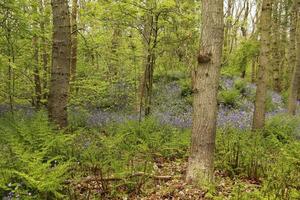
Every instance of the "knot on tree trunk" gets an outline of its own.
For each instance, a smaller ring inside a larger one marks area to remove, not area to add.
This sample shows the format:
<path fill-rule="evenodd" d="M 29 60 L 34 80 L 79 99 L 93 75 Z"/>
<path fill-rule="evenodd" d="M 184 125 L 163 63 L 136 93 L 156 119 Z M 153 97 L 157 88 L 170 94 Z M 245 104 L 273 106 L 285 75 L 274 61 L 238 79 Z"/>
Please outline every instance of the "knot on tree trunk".
<path fill-rule="evenodd" d="M 201 53 L 201 51 L 198 55 L 198 63 L 201 64 L 208 63 L 212 60 L 211 59 L 212 54 L 210 52 L 208 53 Z"/>

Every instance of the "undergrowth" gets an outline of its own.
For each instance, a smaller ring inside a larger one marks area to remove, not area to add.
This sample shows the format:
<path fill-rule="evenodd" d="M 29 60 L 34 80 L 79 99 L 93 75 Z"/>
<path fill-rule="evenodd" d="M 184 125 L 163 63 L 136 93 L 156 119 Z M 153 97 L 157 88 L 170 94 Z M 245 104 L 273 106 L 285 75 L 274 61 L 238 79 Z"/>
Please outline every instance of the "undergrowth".
<path fill-rule="evenodd" d="M 95 129 L 79 128 L 71 132 L 56 131 L 49 123 L 45 113 L 40 112 L 30 117 L 17 112 L 14 116 L 5 116 L 0 119 L 0 196 L 5 197 L 18 197 L 22 199 L 79 199 L 83 197 L 93 199 L 113 199 L 127 197 L 129 198 L 133 195 L 146 195 L 146 189 L 153 186 L 150 180 L 157 166 L 161 163 L 179 159 L 184 164 L 187 158 L 190 140 L 190 131 L 174 128 L 170 126 L 162 125 L 154 119 L 149 118 L 141 122 L 131 121 L 121 124 L 112 124 L 101 129 Z M 217 175 L 214 189 L 206 194 L 213 199 L 296 199 L 300 197 L 299 191 L 300 185 L 300 148 L 299 141 L 295 139 L 299 136 L 299 118 L 292 118 L 285 116 L 278 116 L 269 120 L 264 130 L 257 132 L 244 131 L 231 128 L 219 129 L 217 134 L 215 164 L 216 170 L 224 174 L 226 178 Z M 216 190 L 226 179 L 231 180 L 227 183 L 231 194 L 222 194 Z"/>

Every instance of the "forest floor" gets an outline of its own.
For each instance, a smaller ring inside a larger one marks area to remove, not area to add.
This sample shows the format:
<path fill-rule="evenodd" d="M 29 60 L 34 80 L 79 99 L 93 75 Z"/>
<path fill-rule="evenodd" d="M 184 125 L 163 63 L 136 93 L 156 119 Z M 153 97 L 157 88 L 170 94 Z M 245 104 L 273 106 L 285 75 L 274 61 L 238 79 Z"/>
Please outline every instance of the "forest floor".
<path fill-rule="evenodd" d="M 161 158 L 154 161 L 155 168 L 150 176 L 140 176 L 139 180 L 135 180 L 138 182 L 138 186 L 128 196 L 119 198 L 115 197 L 112 199 L 133 200 L 192 200 L 201 199 L 206 200 L 219 198 L 222 199 L 232 199 L 233 195 L 236 199 L 242 193 L 250 193 L 261 187 L 260 185 L 261 181 L 242 177 L 234 179 L 224 172 L 219 171 L 215 171 L 215 182 L 218 183 L 199 190 L 199 187 L 190 185 L 185 182 L 185 176 L 187 165 L 187 158 L 179 158 L 168 160 Z M 99 193 L 99 191 L 103 191 L 103 185 L 101 185 L 101 181 L 96 181 L 97 177 L 88 177 L 88 180 L 93 180 L 91 181 L 86 181 L 87 179 L 83 179 L 84 181 L 75 183 L 77 191 L 84 191 L 80 198 L 87 199 L 87 194 L 92 194 Z M 106 197 L 103 193 L 103 199 L 111 199 L 110 197 Z M 120 186 L 119 190 L 126 189 L 121 187 Z M 115 182 L 120 180 L 111 180 Z M 238 191 L 234 191 L 238 187 Z"/>

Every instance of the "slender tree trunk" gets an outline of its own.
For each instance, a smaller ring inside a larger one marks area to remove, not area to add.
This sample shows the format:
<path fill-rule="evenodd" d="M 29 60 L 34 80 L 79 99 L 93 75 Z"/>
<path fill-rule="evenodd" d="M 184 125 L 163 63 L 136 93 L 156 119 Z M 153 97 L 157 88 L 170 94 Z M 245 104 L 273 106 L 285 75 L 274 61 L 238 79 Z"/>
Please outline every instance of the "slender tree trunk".
<path fill-rule="evenodd" d="M 43 99 L 47 99 L 48 97 L 48 88 L 49 70 L 48 63 L 49 55 L 47 52 L 47 47 L 46 32 L 45 28 L 46 24 L 46 21 L 48 21 L 48 17 L 45 12 L 45 0 L 44 1 L 40 0 L 40 4 L 39 7 L 41 16 L 42 14 L 42 19 L 40 20 L 41 38 L 41 44 L 42 70 L 43 68 L 42 79 Z"/>
<path fill-rule="evenodd" d="M 111 57 L 110 62 L 108 68 L 109 66 L 109 77 L 111 80 L 115 78 L 117 76 L 119 68 L 118 65 L 118 51 L 120 44 L 120 39 L 122 32 L 120 27 L 119 26 L 115 26 L 117 27 L 114 27 L 113 32 L 111 43 Z"/>
<path fill-rule="evenodd" d="M 300 84 L 300 19 L 300 0 L 294 0 L 294 8 L 296 20 L 296 60 L 292 78 L 289 95 L 288 108 L 288 110 L 289 114 L 294 115 L 296 114 L 297 103 L 298 91 Z"/>
<path fill-rule="evenodd" d="M 77 60 L 77 24 L 78 6 L 78 0 L 72 0 L 72 5 L 71 22 L 72 29 L 71 40 L 71 77 L 71 81 L 74 82 L 76 78 Z"/>
<path fill-rule="evenodd" d="M 235 3 L 234 0 L 228 0 L 227 3 L 226 19 L 224 20 L 226 21 L 224 29 L 224 44 L 223 48 L 224 50 L 223 61 L 225 65 L 227 63 L 229 50 L 230 37 L 232 25 L 233 18 L 232 20 L 233 14 L 232 15 L 234 4 Z"/>
<path fill-rule="evenodd" d="M 280 45 L 284 45 L 280 43 L 280 26 L 281 20 L 280 15 L 281 13 L 279 9 L 280 5 L 278 0 L 276 0 L 275 2 L 274 0 L 273 6 L 272 13 L 273 11 L 272 26 L 272 34 L 273 32 L 272 39 L 272 69 L 271 69 L 273 77 L 272 75 L 272 77 L 273 87 L 275 91 L 280 92 L 281 92 L 281 85 L 280 70 L 281 60 L 280 49 Z"/>
<path fill-rule="evenodd" d="M 71 43 L 71 36 L 70 19 L 67 0 L 52 0 L 51 5 L 52 5 L 53 21 L 53 35 L 52 58 L 52 62 L 51 77 L 49 99 L 48 107 L 49 111 L 49 116 L 51 120 L 61 127 L 66 127 L 68 122 L 67 117 L 67 106 L 69 93 L 70 65 Z"/>
<path fill-rule="evenodd" d="M 247 1 L 245 1 L 245 8 L 246 6 L 245 11 L 243 21 L 241 28 L 242 35 L 245 40 L 247 37 L 247 28 L 249 12 L 249 2 Z M 241 63 L 242 63 L 246 66 L 242 66 L 242 69 L 241 78 L 245 79 L 244 78 L 246 77 L 246 73 L 248 61 L 248 59 L 246 55 L 243 55 L 243 57 Z"/>
<path fill-rule="evenodd" d="M 263 0 L 263 2 L 260 22 L 261 36 L 261 46 L 259 60 L 259 65 L 257 81 L 257 88 L 256 92 L 255 105 L 253 121 L 253 130 L 260 129 L 264 127 L 265 121 L 266 106 L 267 90 L 267 85 L 270 66 L 270 45 L 271 25 L 270 20 L 271 22 L 272 8 L 272 0 Z"/>
<path fill-rule="evenodd" d="M 39 49 L 38 38 L 39 37 L 35 36 L 33 38 L 34 57 L 34 74 L 35 92 L 35 106 L 38 110 L 39 109 L 41 105 L 42 93 L 41 81 L 40 77 L 39 66 Z"/>
<path fill-rule="evenodd" d="M 8 78 L 7 87 L 9 102 L 10 110 L 12 114 L 14 111 L 14 104 L 15 86 L 15 75 L 14 70 L 12 66 L 12 62 L 14 65 L 15 61 L 15 52 L 13 44 L 11 40 L 12 38 L 11 34 L 9 29 L 7 30 L 8 34 L 7 33 L 6 37 L 8 52 L 8 58 L 9 56 L 8 63 Z"/>
<path fill-rule="evenodd" d="M 144 106 L 144 112 L 145 116 L 149 116 L 151 112 L 152 100 L 153 80 L 153 76 L 156 58 L 156 53 L 155 53 L 158 42 L 158 24 L 160 13 L 155 13 L 151 10 L 147 15 L 147 18 L 145 22 L 144 34 L 145 56 L 145 65 L 143 77 L 141 81 L 140 100 L 140 117 L 143 108 Z M 156 2 L 151 0 L 148 0 L 147 3 L 148 7 L 155 9 L 156 7 Z"/>
<path fill-rule="evenodd" d="M 202 7 L 202 28 L 200 50 L 198 57 L 198 65 L 195 70 L 194 75 L 195 73 L 193 108 L 194 109 L 190 155 L 188 163 L 186 181 L 196 184 L 200 181 L 211 181 L 213 177 L 214 165 L 214 154 L 216 129 L 217 107 L 217 94 L 219 82 L 220 69 L 222 61 L 223 33 L 224 29 L 223 14 L 223 1 L 217 0 L 202 0 L 201 9 Z"/>
<path fill-rule="evenodd" d="M 252 58 L 251 69 L 252 67 L 251 72 L 251 82 L 254 83 L 256 82 L 256 71 L 257 73 L 256 66 L 256 60 L 257 60 L 255 57 L 253 60 Z"/>
<path fill-rule="evenodd" d="M 9 59 L 8 70 L 8 83 L 7 85 L 8 89 L 9 103 L 11 113 L 13 113 L 14 109 L 14 101 L 13 86 L 13 79 L 14 75 L 12 74 L 14 74 L 13 69 L 11 65 L 11 59 Z"/>
<path fill-rule="evenodd" d="M 290 17 L 290 29 L 289 36 L 290 34 L 289 41 L 289 56 L 288 58 L 289 62 L 289 66 L 287 71 L 288 75 L 289 78 L 292 79 L 293 74 L 295 66 L 296 66 L 296 29 L 297 17 L 295 7 L 294 5 L 291 6 Z M 289 89 L 291 85 L 290 83 L 292 82 L 289 82 Z"/>

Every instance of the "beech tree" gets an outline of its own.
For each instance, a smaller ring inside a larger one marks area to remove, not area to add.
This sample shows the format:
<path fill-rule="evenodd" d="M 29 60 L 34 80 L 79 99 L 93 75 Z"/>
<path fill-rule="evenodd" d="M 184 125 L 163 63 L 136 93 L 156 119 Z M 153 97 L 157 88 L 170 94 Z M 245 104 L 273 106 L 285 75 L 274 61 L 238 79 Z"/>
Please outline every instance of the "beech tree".
<path fill-rule="evenodd" d="M 272 0 L 263 0 L 261 15 L 260 22 L 260 27 L 261 31 L 260 42 L 261 43 L 259 59 L 259 66 L 257 78 L 257 86 L 255 102 L 255 107 L 253 121 L 253 127 L 252 125 L 253 130 L 263 128 L 265 121 L 266 108 L 267 90 L 268 77 L 270 68 L 270 60 L 271 28 L 271 22 L 270 24 L 272 13 Z"/>
<path fill-rule="evenodd" d="M 201 21 L 202 25 L 201 30 L 201 35 L 200 50 L 198 56 L 198 64 L 194 71 L 194 82 L 193 89 L 194 93 L 193 102 L 193 120 L 190 157 L 189 158 L 186 178 L 187 182 L 197 183 L 199 181 L 211 180 L 213 176 L 214 166 L 214 154 L 216 129 L 217 107 L 217 95 L 219 80 L 220 70 L 222 59 L 223 34 L 224 29 L 223 14 L 223 1 L 215 0 L 203 0 L 201 6 L 202 11 L 201 14 L 202 16 Z"/>
<path fill-rule="evenodd" d="M 48 102 L 48 106 L 49 116 L 52 121 L 56 123 L 60 127 L 66 127 L 68 122 L 67 117 L 67 106 L 69 93 L 70 65 L 71 43 L 71 33 L 70 18 L 68 4 L 68 0 L 52 0 L 51 4 L 52 8 L 53 22 L 53 33 L 52 56 L 52 62 L 51 75 L 50 90 Z"/>

